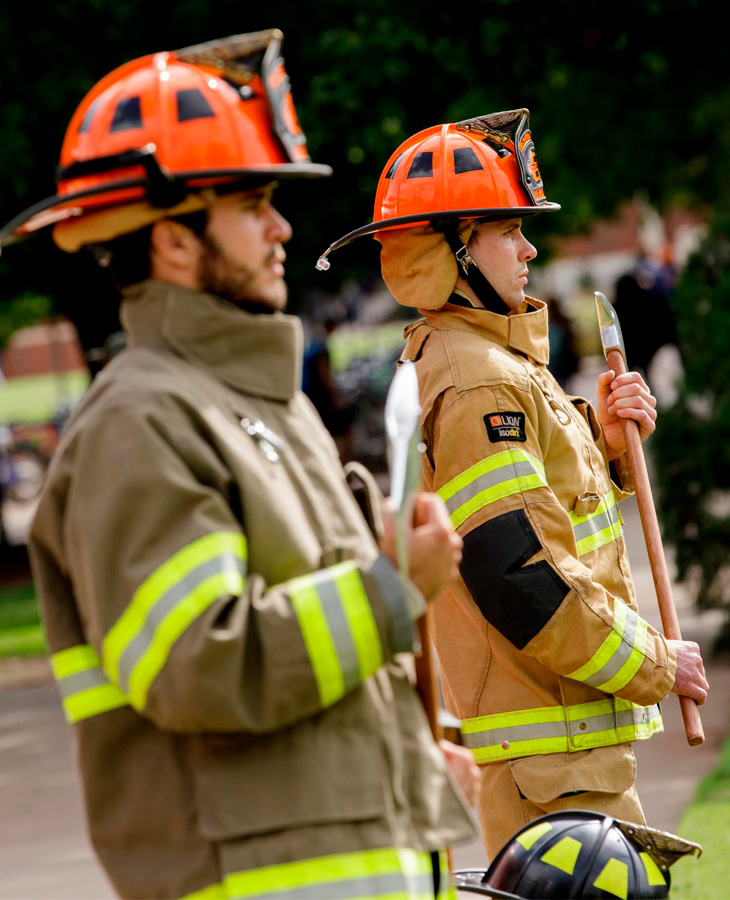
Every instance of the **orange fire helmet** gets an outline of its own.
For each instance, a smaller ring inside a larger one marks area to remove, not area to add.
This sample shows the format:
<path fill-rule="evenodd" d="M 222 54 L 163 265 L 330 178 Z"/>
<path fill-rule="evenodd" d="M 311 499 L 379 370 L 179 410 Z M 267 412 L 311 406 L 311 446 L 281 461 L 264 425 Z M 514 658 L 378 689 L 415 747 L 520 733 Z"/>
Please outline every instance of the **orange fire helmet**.
<path fill-rule="evenodd" d="M 34 205 L 0 229 L 0 245 L 17 240 L 50 225 L 64 224 L 111 208 L 141 202 L 155 209 L 189 211 L 184 202 L 190 191 L 227 183 L 252 184 L 281 179 L 326 177 L 332 173 L 330 167 L 311 163 L 290 93 L 289 81 L 280 53 L 282 32 L 275 29 L 233 36 L 171 52 L 161 52 L 130 61 L 108 74 L 86 95 L 71 120 L 62 147 L 55 196 Z"/>
<path fill-rule="evenodd" d="M 331 245 L 316 264 L 319 269 L 329 269 L 328 254 L 358 237 L 378 232 L 452 220 L 523 217 L 560 209 L 559 205 L 547 201 L 529 126 L 529 109 L 518 109 L 428 128 L 407 139 L 391 156 L 384 169 L 377 189 L 372 223 L 350 232 Z"/>

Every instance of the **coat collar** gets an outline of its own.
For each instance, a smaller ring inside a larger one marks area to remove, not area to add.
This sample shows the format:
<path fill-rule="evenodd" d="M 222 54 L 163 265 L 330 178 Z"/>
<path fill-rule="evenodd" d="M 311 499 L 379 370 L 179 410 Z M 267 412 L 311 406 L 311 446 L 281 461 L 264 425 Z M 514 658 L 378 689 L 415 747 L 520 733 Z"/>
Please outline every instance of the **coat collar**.
<path fill-rule="evenodd" d="M 547 305 L 542 301 L 528 297 L 528 309 L 525 313 L 510 315 L 503 315 L 479 308 L 467 307 L 449 303 L 434 311 L 424 311 L 429 325 L 440 330 L 456 330 L 467 331 L 479 334 L 502 346 L 523 354 L 541 365 L 547 365 L 549 361 L 548 317 Z"/>
<path fill-rule="evenodd" d="M 301 323 L 297 317 L 283 314 L 251 314 L 213 295 L 160 281 L 149 280 L 133 286 L 125 291 L 120 316 L 131 346 L 165 346 L 181 356 L 210 370 L 233 388 L 268 399 L 288 401 L 300 387 L 303 344 Z"/>

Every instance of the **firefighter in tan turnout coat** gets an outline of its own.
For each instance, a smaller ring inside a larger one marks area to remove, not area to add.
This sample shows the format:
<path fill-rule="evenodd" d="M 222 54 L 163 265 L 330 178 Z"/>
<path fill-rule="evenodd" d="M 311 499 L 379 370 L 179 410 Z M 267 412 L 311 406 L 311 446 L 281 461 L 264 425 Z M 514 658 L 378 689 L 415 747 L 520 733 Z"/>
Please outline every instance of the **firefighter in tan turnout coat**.
<path fill-rule="evenodd" d="M 327 252 L 371 232 L 381 243 L 381 268 L 387 285 L 400 304 L 420 309 L 424 316 L 408 327 L 403 358 L 416 362 L 421 395 L 425 484 L 443 498 L 464 544 L 460 581 L 434 604 L 435 635 L 447 705 L 461 720 L 464 741 L 483 768 L 479 812 L 488 855 L 491 859 L 517 829 L 545 813 L 574 808 L 604 812 L 636 822 L 645 821 L 634 786 L 636 767 L 630 742 L 651 737 L 663 729 L 658 703 L 672 690 L 704 702 L 708 687 L 696 644 L 666 640 L 639 615 L 617 504 L 631 492 L 620 420 L 633 417 L 645 438 L 655 429 L 655 401 L 638 374 L 599 376 L 597 410 L 581 397 L 567 397 L 548 370 L 548 321 L 545 303 L 525 295 L 529 262 L 536 254 L 520 230 L 524 217 L 560 208 L 546 200 L 525 109 L 429 128 L 404 142 L 385 167 L 376 198 L 374 222 L 334 243 Z"/>
<path fill-rule="evenodd" d="M 58 196 L 6 225 L 2 238 L 22 237 L 51 222 L 56 243 L 71 252 L 88 243 L 125 288 L 120 314 L 128 345 L 103 368 L 72 417 L 50 471 L 32 531 L 31 550 L 51 657 L 67 718 L 74 725 L 92 844 L 119 895 L 130 898 L 420 898 L 453 896 L 443 849 L 476 833 L 467 801 L 479 774 L 467 750 L 434 743 L 411 679 L 414 624 L 430 598 L 454 577 L 462 546 L 440 498 L 421 494 L 410 544 L 411 583 L 397 573 L 391 518 L 380 510 L 376 485 L 364 470 L 343 471 L 333 442 L 299 387 L 303 337 L 298 319 L 284 314 L 283 248 L 292 230 L 271 204 L 271 180 L 329 174 L 309 161 L 287 89 L 275 31 L 145 57 L 111 73 L 86 97 L 71 123 L 63 152 Z"/>

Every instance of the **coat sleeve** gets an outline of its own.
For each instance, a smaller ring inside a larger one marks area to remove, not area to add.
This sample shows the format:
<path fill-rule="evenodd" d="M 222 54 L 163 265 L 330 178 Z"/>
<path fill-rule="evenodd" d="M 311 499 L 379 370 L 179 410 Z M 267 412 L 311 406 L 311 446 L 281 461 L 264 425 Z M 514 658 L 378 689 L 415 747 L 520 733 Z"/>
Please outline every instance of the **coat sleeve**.
<path fill-rule="evenodd" d="M 119 408 L 80 434 L 72 465 L 76 476 L 68 490 L 60 548 L 44 538 L 42 508 L 35 526 L 36 557 L 55 555 L 73 589 L 88 645 L 85 649 L 51 646 L 56 675 L 78 676 L 80 665 L 87 678 L 107 679 L 116 705 L 129 704 L 161 728 L 175 731 L 268 732 L 312 715 L 346 698 L 396 653 L 413 651 L 414 632 L 403 581 L 373 542 L 359 558 L 309 572 L 280 584 L 269 584 L 248 565 L 248 538 L 233 483 L 227 489 L 220 481 L 226 471 L 203 436 L 160 416 Z"/>
<path fill-rule="evenodd" d="M 447 505 L 453 524 L 465 540 L 460 575 L 485 619 L 518 649 L 556 673 L 645 706 L 660 701 L 673 686 L 675 660 L 663 637 L 621 599 L 613 596 L 594 578 L 580 556 L 621 533 L 613 492 L 590 515 L 580 516 L 562 506 L 547 479 L 541 447 L 548 444 L 551 424 L 542 417 L 530 390 L 504 383 L 460 392 L 449 390 L 433 406 L 425 426 L 434 486 Z"/>

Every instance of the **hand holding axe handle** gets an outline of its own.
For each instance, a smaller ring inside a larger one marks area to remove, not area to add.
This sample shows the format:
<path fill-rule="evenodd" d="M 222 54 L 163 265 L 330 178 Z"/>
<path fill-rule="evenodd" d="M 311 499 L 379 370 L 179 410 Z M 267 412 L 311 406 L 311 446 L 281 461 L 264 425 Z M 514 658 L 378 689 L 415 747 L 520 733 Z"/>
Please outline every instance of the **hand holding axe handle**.
<path fill-rule="evenodd" d="M 390 474 L 390 495 L 395 523 L 395 535 L 399 568 L 405 578 L 409 577 L 408 537 L 413 521 L 416 500 L 421 480 L 420 434 L 419 419 L 421 411 L 417 376 L 414 362 L 405 360 L 400 363 L 389 389 L 385 406 L 385 428 L 387 437 Z M 428 631 L 428 610 L 418 621 L 420 651 L 415 657 L 418 692 L 424 705 L 434 739 L 439 740 L 443 735 L 438 719 L 439 694 Z"/>
<path fill-rule="evenodd" d="M 621 423 L 626 443 L 628 462 L 634 481 L 638 506 L 656 592 L 664 634 L 669 640 L 682 640 L 680 627 L 672 594 L 672 590 L 647 468 L 637 422 L 630 419 L 622 419 Z M 618 376 L 627 372 L 625 349 L 618 318 L 614 309 L 602 293 L 594 292 L 603 351 L 609 366 Z M 691 697 L 678 695 L 688 743 L 693 746 L 704 742 L 704 732 L 697 704 Z"/>

